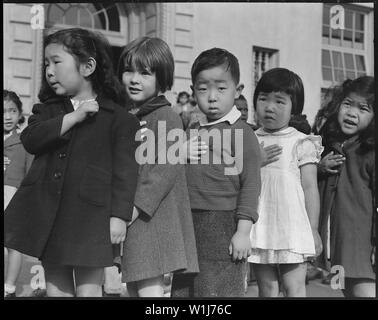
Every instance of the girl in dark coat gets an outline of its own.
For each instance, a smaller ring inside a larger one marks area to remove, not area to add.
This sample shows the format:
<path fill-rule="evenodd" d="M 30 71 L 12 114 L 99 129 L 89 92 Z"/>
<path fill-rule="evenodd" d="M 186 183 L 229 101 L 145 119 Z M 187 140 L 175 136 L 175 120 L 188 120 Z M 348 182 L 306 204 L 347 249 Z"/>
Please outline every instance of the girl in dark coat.
<path fill-rule="evenodd" d="M 346 297 L 370 297 L 375 296 L 375 216 L 375 156 L 374 147 L 375 143 L 374 126 L 375 103 L 374 98 L 374 78 L 367 76 L 352 80 L 347 80 L 336 93 L 333 99 L 338 102 L 337 111 L 329 117 L 322 130 L 325 148 L 324 154 L 326 155 L 319 164 L 319 183 L 321 199 L 321 212 L 320 231 L 325 249 L 322 263 L 327 265 L 328 259 L 332 267 L 336 267 L 332 271 L 340 276 L 345 276 L 345 287 L 343 291 Z M 339 158 L 329 158 L 335 155 Z M 338 268 L 343 268 L 341 272 Z"/>
<path fill-rule="evenodd" d="M 197 255 L 184 164 L 173 164 L 168 158 L 167 150 L 176 142 L 167 139 L 167 133 L 178 132 L 184 137 L 181 120 L 177 114 L 173 111 L 163 93 L 171 88 L 173 82 L 174 62 L 171 51 L 166 43 L 158 38 L 143 37 L 135 40 L 126 45 L 121 56 L 119 66 L 119 76 L 125 86 L 128 99 L 132 102 L 137 117 L 141 120 L 147 122 L 146 138 L 150 141 L 146 144 L 153 149 L 152 162 L 141 163 L 136 194 L 134 202 L 133 221 L 128 230 L 124 246 L 124 252 L 122 264 L 123 281 L 127 283 L 128 292 L 131 296 L 148 297 L 164 297 L 164 286 L 163 282 L 164 274 L 181 271 L 190 272 L 198 272 Z M 159 127 L 165 127 L 166 131 L 160 132 Z M 161 155 L 166 159 L 161 161 Z"/>
<path fill-rule="evenodd" d="M 40 258 L 45 269 L 48 296 L 102 296 L 103 268 L 113 264 L 113 254 L 112 245 L 124 240 L 126 233 L 126 222 L 131 220 L 137 177 L 138 166 L 135 160 L 135 135 L 140 126 L 138 120 L 114 101 L 121 102 L 122 88 L 113 71 L 106 40 L 99 35 L 83 29 L 76 28 L 57 31 L 45 38 L 45 75 L 39 97 L 42 103 L 34 106 L 27 126 L 20 136 L 26 150 L 35 156 L 32 166 L 9 205 L 5 215 L 5 245 L 26 254 Z"/>

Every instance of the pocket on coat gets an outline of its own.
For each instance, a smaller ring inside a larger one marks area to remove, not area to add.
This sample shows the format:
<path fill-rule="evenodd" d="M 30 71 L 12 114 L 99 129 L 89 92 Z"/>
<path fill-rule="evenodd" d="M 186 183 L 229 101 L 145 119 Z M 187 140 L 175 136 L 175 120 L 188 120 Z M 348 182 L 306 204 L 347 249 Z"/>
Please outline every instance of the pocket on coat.
<path fill-rule="evenodd" d="M 103 169 L 98 167 L 92 166 L 87 166 L 84 172 L 83 177 L 80 184 L 79 193 L 80 198 L 85 201 L 94 205 L 99 206 L 104 206 L 108 202 L 111 186 L 111 174 Z"/>

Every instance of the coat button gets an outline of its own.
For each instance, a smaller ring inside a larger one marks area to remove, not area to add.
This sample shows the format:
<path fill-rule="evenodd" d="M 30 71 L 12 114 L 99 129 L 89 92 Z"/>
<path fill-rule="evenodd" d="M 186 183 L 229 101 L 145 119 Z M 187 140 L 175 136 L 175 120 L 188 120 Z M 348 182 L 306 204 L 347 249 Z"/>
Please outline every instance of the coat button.
<path fill-rule="evenodd" d="M 59 153 L 58 157 L 61 159 L 65 158 L 66 157 L 66 153 Z"/>
<path fill-rule="evenodd" d="M 55 172 L 54 175 L 55 180 L 56 179 L 60 179 L 62 175 L 62 173 L 60 172 Z"/>

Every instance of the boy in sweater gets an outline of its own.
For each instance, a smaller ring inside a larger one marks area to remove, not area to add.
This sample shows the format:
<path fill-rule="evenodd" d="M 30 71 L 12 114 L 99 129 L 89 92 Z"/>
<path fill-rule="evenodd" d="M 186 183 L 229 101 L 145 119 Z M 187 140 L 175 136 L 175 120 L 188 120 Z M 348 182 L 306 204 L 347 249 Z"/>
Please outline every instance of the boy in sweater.
<path fill-rule="evenodd" d="M 246 267 L 245 262 L 251 251 L 249 236 L 252 224 L 258 220 L 257 209 L 260 190 L 260 169 L 261 159 L 258 141 L 251 127 L 241 119 L 241 114 L 234 105 L 234 99 L 240 95 L 239 85 L 240 73 L 237 58 L 226 50 L 214 48 L 203 52 L 197 57 L 191 69 L 192 89 L 199 108 L 207 117 L 207 123 L 194 123 L 188 130 L 188 135 L 192 137 L 198 134 L 208 147 L 207 155 L 202 155 L 197 163 L 191 163 L 186 166 L 187 179 L 197 246 L 200 273 L 194 276 L 186 275 L 174 275 L 172 289 L 172 297 L 240 297 L 244 295 L 244 286 Z"/>

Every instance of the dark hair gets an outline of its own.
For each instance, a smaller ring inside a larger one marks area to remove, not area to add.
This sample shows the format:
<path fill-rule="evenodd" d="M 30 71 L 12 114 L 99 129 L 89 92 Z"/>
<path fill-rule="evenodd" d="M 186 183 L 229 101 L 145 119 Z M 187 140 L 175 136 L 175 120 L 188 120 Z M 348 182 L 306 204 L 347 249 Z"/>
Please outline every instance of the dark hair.
<path fill-rule="evenodd" d="M 22 107 L 22 103 L 19 97 L 15 92 L 6 90 L 3 90 L 3 101 L 12 101 L 16 106 L 21 116 L 18 122 L 18 124 L 22 124 L 25 120 L 24 116 L 22 114 L 23 112 Z"/>
<path fill-rule="evenodd" d="M 179 103 L 179 101 L 182 96 L 186 96 L 188 100 L 190 97 L 190 96 L 188 92 L 184 91 L 183 91 L 179 93 L 177 99 L 177 103 Z"/>
<path fill-rule="evenodd" d="M 95 70 L 89 77 L 92 83 L 94 91 L 98 94 L 102 94 L 120 104 L 124 105 L 124 97 L 123 88 L 116 77 L 113 69 L 111 48 L 106 38 L 98 32 L 95 32 L 80 28 L 71 28 L 60 30 L 47 36 L 44 41 L 44 48 L 53 43 L 63 45 L 65 50 L 74 57 L 78 67 L 80 63 L 86 63 L 90 57 L 96 59 L 96 66 Z M 49 86 L 44 75 L 42 82 L 42 86 L 38 97 L 42 102 L 57 96 L 53 90 Z"/>
<path fill-rule="evenodd" d="M 302 114 L 298 115 L 292 115 L 290 120 L 289 122 L 289 126 L 293 127 L 299 131 L 305 134 L 309 135 L 311 132 L 311 127 L 307 119 L 306 115 Z"/>
<path fill-rule="evenodd" d="M 122 82 L 122 75 L 126 66 L 131 66 L 138 70 L 143 70 L 148 68 L 153 72 L 155 72 L 158 86 L 161 91 L 164 92 L 171 89 L 173 85 L 174 75 L 174 59 L 171 51 L 167 43 L 160 38 L 140 37 L 127 44 L 124 48 L 119 59 L 118 68 L 118 77 Z"/>
<path fill-rule="evenodd" d="M 321 135 L 322 129 L 325 122 L 333 113 L 337 113 L 337 108 L 339 104 L 340 104 L 342 100 L 338 101 L 342 95 L 342 86 L 334 86 L 327 89 L 326 90 L 322 100 L 323 100 L 322 104 L 315 117 L 314 122 L 312 128 L 312 132 L 316 135 Z"/>
<path fill-rule="evenodd" d="M 283 92 L 289 95 L 291 99 L 292 105 L 291 114 L 296 115 L 301 114 L 304 104 L 304 91 L 303 84 L 301 79 L 298 75 L 291 71 L 287 69 L 283 68 L 274 68 L 265 72 L 262 76 L 258 83 L 254 92 L 253 101 L 255 110 L 257 106 L 256 104 L 258 96 L 261 92 L 267 93 L 276 92 Z"/>
<path fill-rule="evenodd" d="M 240 80 L 240 72 L 238 60 L 233 54 L 224 49 L 217 48 L 213 48 L 202 52 L 195 60 L 192 66 L 191 71 L 191 75 L 192 83 L 195 83 L 196 78 L 201 71 L 206 70 L 226 64 L 228 68 L 225 70 L 230 70 L 231 75 L 236 85 L 238 85 Z"/>
<path fill-rule="evenodd" d="M 341 86 L 335 88 L 333 98 L 330 104 L 334 108 L 320 132 L 323 138 L 324 145 L 328 148 L 330 147 L 332 143 L 342 141 L 345 137 L 341 130 L 338 120 L 338 115 L 342 101 L 351 93 L 353 93 L 366 98 L 368 104 L 372 107 L 374 114 L 376 113 L 375 98 L 374 94 L 375 86 L 374 77 L 368 76 L 363 76 L 353 80 L 348 79 L 343 82 Z M 361 151 L 364 152 L 368 151 L 374 148 L 375 144 L 375 120 L 374 116 L 368 127 L 359 134 L 359 139 L 361 143 Z"/>
<path fill-rule="evenodd" d="M 237 100 L 242 101 L 243 101 L 247 102 L 246 98 L 241 94 L 240 94 L 238 98 L 235 99 L 235 101 L 239 101 Z"/>

